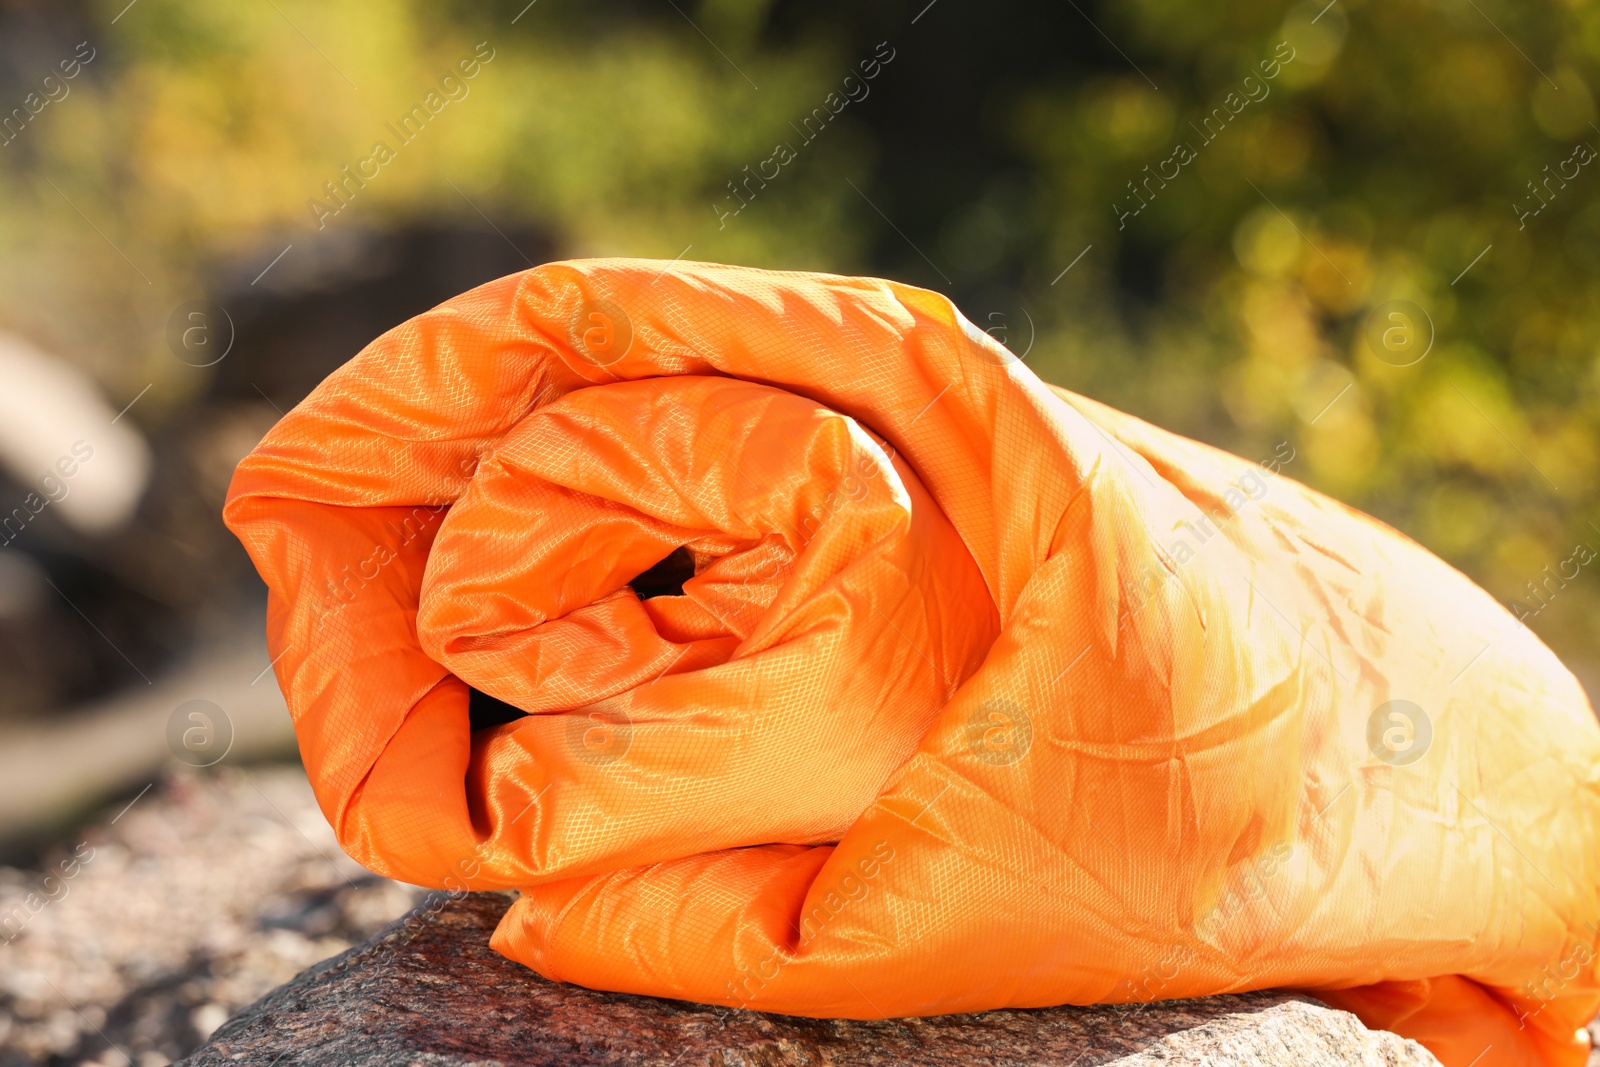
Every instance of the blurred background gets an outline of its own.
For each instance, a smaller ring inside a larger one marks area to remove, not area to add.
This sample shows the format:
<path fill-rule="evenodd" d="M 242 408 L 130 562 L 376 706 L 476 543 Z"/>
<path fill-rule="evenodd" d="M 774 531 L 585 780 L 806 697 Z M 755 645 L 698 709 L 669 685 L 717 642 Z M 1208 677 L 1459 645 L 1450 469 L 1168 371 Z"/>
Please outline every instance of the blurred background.
<path fill-rule="evenodd" d="M 888 276 L 943 292 L 1044 378 L 1250 458 L 1262 460 L 1400 528 L 1482 583 L 1560 654 L 1594 694 L 1600 679 L 1600 205 L 1600 6 L 1571 0 L 1246 0 L 762 2 L 758 0 L 512 0 L 484 3 L 333 0 L 0 2 L 0 859 L 0 923 L 88 824 L 114 846 L 124 803 L 204 808 L 221 834 L 239 795 L 268 794 L 248 766 L 295 759 L 261 636 L 264 590 L 218 516 L 233 465 L 319 380 L 382 331 L 464 289 L 550 259 L 617 254 Z M 185 993 L 161 1039 L 136 1039 L 128 992 L 180 980 L 160 971 L 84 991 L 0 987 L 0 1062 L 168 1062 L 253 992 Z M 264 885 L 260 893 L 378 892 L 333 856 L 302 793 L 251 811 L 297 831 L 286 840 L 335 887 Z M 169 739 L 194 723 L 215 758 L 196 759 Z M 185 957 L 208 975 L 233 949 Z M 368 926 L 294 911 L 355 937 Z M 0 942 L 0 968 L 30 933 Z"/>

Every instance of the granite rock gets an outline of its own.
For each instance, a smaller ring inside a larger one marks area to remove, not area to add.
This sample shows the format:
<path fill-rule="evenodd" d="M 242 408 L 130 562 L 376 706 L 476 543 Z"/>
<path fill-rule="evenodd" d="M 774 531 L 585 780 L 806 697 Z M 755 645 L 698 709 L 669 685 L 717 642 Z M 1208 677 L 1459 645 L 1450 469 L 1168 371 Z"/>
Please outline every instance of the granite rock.
<path fill-rule="evenodd" d="M 297 1067 L 505 1065 L 509 1067 L 759 1067 L 995 1064 L 1007 1067 L 1204 1064 L 1220 1067 L 1359 1065 L 1366 1067 L 1424 1067 L 1438 1062 L 1416 1043 L 1367 1029 L 1355 1017 L 1300 995 L 1266 992 L 1140 1005 L 1012 1011 L 871 1022 L 795 1018 L 591 990 L 549 981 L 489 950 L 488 936 L 514 897 L 486 892 L 453 898 L 440 894 L 365 943 L 309 969 L 229 1020 L 183 1064 Z"/>

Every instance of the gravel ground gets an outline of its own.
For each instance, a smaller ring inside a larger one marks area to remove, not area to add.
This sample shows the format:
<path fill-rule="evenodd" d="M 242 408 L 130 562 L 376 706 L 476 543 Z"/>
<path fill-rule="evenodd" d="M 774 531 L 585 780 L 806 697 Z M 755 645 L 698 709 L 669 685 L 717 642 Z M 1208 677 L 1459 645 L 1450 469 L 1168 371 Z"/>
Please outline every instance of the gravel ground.
<path fill-rule="evenodd" d="M 0 868 L 0 1067 L 80 1065 L 160 1067 L 192 1051 L 229 1016 L 316 962 L 347 949 L 414 906 L 422 891 L 369 874 L 340 851 L 298 766 L 176 774 L 155 784 L 125 808 L 121 803 L 46 854 L 39 868 Z"/>

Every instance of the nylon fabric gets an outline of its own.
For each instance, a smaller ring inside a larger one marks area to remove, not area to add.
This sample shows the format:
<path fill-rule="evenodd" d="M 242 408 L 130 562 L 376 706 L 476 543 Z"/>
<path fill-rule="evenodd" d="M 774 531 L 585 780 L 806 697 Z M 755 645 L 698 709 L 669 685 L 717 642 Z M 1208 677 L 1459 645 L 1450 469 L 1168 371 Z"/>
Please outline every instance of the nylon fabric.
<path fill-rule="evenodd" d="M 1397 532 L 1286 477 L 1046 384 L 939 295 L 886 281 L 681 262 L 594 260 L 551 264 L 481 286 L 384 334 L 317 388 L 238 466 L 224 515 L 269 585 L 268 640 L 317 799 L 348 853 L 378 873 L 444 889 L 520 888 L 492 944 L 550 977 L 602 988 L 804 1015 L 864 1018 L 1076 1003 L 1128 1003 L 1270 987 L 1300 987 L 1430 1047 L 1449 1067 L 1583 1064 L 1583 1026 L 1600 1008 L 1600 732 L 1580 687 L 1549 650 L 1473 583 Z M 693 561 L 680 592 L 640 599 L 630 583 L 677 551 Z M 473 732 L 469 686 L 529 714 Z"/>

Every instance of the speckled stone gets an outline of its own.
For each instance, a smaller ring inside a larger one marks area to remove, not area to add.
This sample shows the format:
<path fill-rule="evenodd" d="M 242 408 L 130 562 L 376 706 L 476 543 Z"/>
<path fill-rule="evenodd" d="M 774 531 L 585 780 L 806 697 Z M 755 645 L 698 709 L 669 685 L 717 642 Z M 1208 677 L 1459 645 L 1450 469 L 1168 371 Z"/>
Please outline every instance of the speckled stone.
<path fill-rule="evenodd" d="M 993 1064 L 999 1067 L 1078 1067 L 1191 1064 L 1218 1067 L 1361 1065 L 1367 1067 L 1427 1067 L 1438 1062 L 1416 1043 L 1364 1028 L 1356 1018 L 1301 996 L 1271 992 L 1156 1003 L 1141 1007 L 1055 1008 L 872 1022 L 802 1019 L 603 992 L 548 981 L 489 950 L 487 938 L 513 896 L 487 893 L 452 900 L 442 894 L 364 944 L 309 969 L 228 1021 L 183 1064 L 267 1067 L 378 1065 L 505 1065 L 509 1067 L 763 1067 Z"/>

